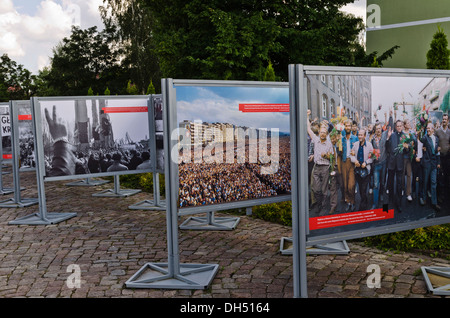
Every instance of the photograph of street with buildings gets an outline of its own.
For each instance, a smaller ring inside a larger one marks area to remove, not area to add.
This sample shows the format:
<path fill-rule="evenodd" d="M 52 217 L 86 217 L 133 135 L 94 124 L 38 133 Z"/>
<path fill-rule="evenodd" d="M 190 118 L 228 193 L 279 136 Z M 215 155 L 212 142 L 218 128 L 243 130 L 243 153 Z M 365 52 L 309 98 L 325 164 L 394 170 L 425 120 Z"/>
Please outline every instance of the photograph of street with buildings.
<path fill-rule="evenodd" d="M 450 215 L 450 199 L 447 194 L 450 190 L 450 130 L 448 124 L 448 108 L 450 92 L 450 80 L 445 78 L 352 76 L 324 75 L 307 75 L 308 91 L 308 181 L 310 188 L 310 227 L 312 236 L 353 230 L 371 227 L 437 218 Z"/>

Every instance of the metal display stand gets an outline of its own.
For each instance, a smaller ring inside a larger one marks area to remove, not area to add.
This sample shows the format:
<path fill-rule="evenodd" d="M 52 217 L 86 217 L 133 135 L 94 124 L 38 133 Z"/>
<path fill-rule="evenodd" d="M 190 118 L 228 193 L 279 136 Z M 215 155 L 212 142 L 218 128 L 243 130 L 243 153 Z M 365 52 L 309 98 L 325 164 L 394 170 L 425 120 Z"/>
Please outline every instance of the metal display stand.
<path fill-rule="evenodd" d="M 20 169 L 19 165 L 20 149 L 20 145 L 18 123 L 18 111 L 16 108 L 19 103 L 29 103 L 29 101 L 11 101 L 10 104 L 11 132 L 11 136 L 12 152 L 13 156 L 12 161 L 12 166 L 14 189 L 13 187 L 14 197 L 1 201 L 0 202 L 0 207 L 9 208 L 21 208 L 30 206 L 38 203 L 38 198 L 21 198 L 21 190 L 24 190 L 20 186 Z"/>
<path fill-rule="evenodd" d="M 107 180 L 94 180 L 91 178 L 87 178 L 85 179 L 79 180 L 65 184 L 68 186 L 96 186 L 105 184 L 111 182 Z"/>
<path fill-rule="evenodd" d="M 0 194 L 3 195 L 10 194 L 14 192 L 14 188 L 4 188 L 3 185 L 3 174 L 10 173 L 12 172 L 8 171 L 3 171 L 3 168 L 6 167 L 2 165 L 0 165 Z M 0 148 L 0 158 L 3 158 L 3 155 L 1 147 Z M 1 130 L 0 132 L 0 140 L 1 138 Z"/>
<path fill-rule="evenodd" d="M 152 200 L 145 200 L 134 204 L 128 207 L 129 209 L 140 210 L 166 210 L 166 202 L 165 200 L 161 200 L 160 195 L 160 191 L 159 174 L 157 173 L 153 173 L 153 182 L 154 196 L 153 194 L 154 199 Z"/>
<path fill-rule="evenodd" d="M 92 194 L 92 196 L 97 197 L 126 197 L 137 194 L 138 193 L 142 191 L 143 190 L 137 189 L 121 189 L 120 186 L 120 176 L 118 175 L 114 175 L 114 187 L 115 188 L 111 189 L 104 190 L 100 192 Z"/>
<path fill-rule="evenodd" d="M 293 262 L 293 289 L 295 298 L 307 298 L 307 271 L 306 256 L 307 252 L 306 237 L 306 229 L 308 210 L 308 191 L 307 178 L 301 178 L 298 176 L 308 176 L 307 166 L 308 152 L 306 133 L 307 135 L 306 126 L 303 121 L 307 116 L 307 96 L 303 96 L 299 92 L 304 91 L 307 84 L 304 78 L 302 65 L 289 65 L 289 84 L 290 122 L 291 138 L 290 142 L 291 146 L 291 182 L 292 204 L 292 220 L 293 244 L 292 248 Z"/>
<path fill-rule="evenodd" d="M 0 168 L 0 194 L 3 195 L 10 194 L 14 192 L 14 188 L 4 188 L 3 185 L 3 180 L 2 176 L 6 174 L 10 174 L 12 172 L 10 171 L 3 171 L 3 168 L 6 168 L 6 164 L 5 166 L 3 162 L 4 161 L 3 152 L 3 147 L 0 147 L 0 163 L 1 161 Z M 0 104 L 1 107 L 6 107 L 8 110 L 8 114 L 9 112 L 9 103 L 5 104 Z M 3 137 L 2 133 L 2 129 L 0 129 L 0 139 L 1 141 Z"/>
<path fill-rule="evenodd" d="M 307 247 L 307 254 L 312 255 L 345 255 L 349 254 L 350 250 L 345 240 L 344 241 L 317 245 Z M 280 251 L 282 255 L 292 255 L 292 242 L 293 242 L 292 238 L 282 237 L 280 244 Z"/>
<path fill-rule="evenodd" d="M 212 211 L 211 212 L 207 212 L 205 217 L 201 217 L 195 216 L 189 218 L 184 222 L 180 225 L 180 229 L 187 230 L 234 230 L 237 226 L 240 220 L 240 217 L 220 217 L 216 218 L 214 214 L 216 212 Z"/>
<path fill-rule="evenodd" d="M 176 107 L 173 86 L 173 80 L 169 79 L 162 79 L 162 83 L 164 127 L 165 134 L 164 135 L 166 200 L 167 207 L 166 212 L 167 228 L 168 262 L 164 263 L 147 263 L 125 283 L 126 287 L 131 288 L 152 288 L 175 289 L 204 289 L 209 286 L 218 271 L 219 265 L 215 264 L 180 264 L 179 255 L 178 232 L 178 220 L 177 196 L 178 190 L 178 175 L 177 158 L 171 158 L 170 150 L 176 145 L 176 140 L 171 140 L 171 133 L 176 127 Z"/>
<path fill-rule="evenodd" d="M 37 200 L 29 199 L 26 201 L 22 199 L 18 202 L 27 206 L 34 204 L 39 203 L 39 211 L 9 222 L 10 225 L 44 225 L 55 224 L 66 220 L 76 216 L 76 213 L 69 212 L 69 213 L 48 212 L 46 206 L 46 201 L 43 174 L 45 170 L 45 163 L 41 161 L 40 154 L 43 158 L 43 152 L 42 141 L 35 140 L 36 159 L 36 165 L 38 196 Z M 34 101 L 32 104 L 33 132 L 35 136 L 42 135 L 41 129 L 43 128 L 33 124 L 40 119 L 40 114 L 35 113 Z M 18 137 L 18 136 L 14 139 L 13 146 L 15 149 L 13 152 L 13 170 L 18 178 L 18 166 L 17 162 L 18 154 Z M 13 125 L 12 134 L 16 128 L 18 120 L 17 116 L 12 116 L 13 120 Z M 11 115 L 13 115 L 14 108 L 11 102 Z M 15 197 L 19 195 L 20 191 L 15 191 Z M 19 182 L 15 182 L 15 186 L 17 186 Z"/>
<path fill-rule="evenodd" d="M 422 273 L 425 279 L 426 284 L 429 291 L 436 295 L 445 296 L 450 296 L 450 267 L 421 267 Z"/>

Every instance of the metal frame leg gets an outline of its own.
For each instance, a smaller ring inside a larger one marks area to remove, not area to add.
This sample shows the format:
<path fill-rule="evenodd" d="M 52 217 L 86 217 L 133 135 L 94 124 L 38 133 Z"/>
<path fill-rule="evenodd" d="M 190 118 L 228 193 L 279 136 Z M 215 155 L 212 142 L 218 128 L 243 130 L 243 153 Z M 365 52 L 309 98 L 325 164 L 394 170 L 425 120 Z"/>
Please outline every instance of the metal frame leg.
<path fill-rule="evenodd" d="M 92 196 L 97 197 L 117 197 L 121 198 L 122 197 L 126 197 L 137 194 L 138 193 L 142 191 L 143 190 L 137 189 L 121 189 L 120 186 L 120 178 L 118 175 L 114 175 L 114 189 L 109 189 L 96 193 L 92 194 Z"/>

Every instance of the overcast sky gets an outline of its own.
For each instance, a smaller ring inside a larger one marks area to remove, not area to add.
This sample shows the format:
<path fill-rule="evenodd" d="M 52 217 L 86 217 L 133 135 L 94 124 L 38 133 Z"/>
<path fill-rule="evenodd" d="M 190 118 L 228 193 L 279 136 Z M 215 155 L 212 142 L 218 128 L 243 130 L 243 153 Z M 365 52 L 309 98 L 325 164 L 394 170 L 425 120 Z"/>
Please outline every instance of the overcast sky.
<path fill-rule="evenodd" d="M 10 58 L 23 65 L 34 74 L 37 74 L 38 70 L 49 64 L 49 57 L 53 55 L 52 50 L 63 38 L 70 35 L 72 25 L 78 25 L 82 28 L 88 28 L 96 25 L 101 28 L 103 24 L 101 20 L 98 8 L 104 2 L 101 0 L 0 0 L 0 55 L 7 53 Z"/>
<path fill-rule="evenodd" d="M 65 37 L 70 36 L 72 24 L 78 25 L 85 29 L 96 25 L 101 29 L 103 25 L 99 14 L 98 7 L 103 4 L 103 0 L 0 0 L 0 55 L 7 53 L 10 58 L 23 65 L 33 73 L 37 74 L 38 70 L 49 64 L 49 57 L 53 55 L 51 50 Z M 358 0 L 342 9 L 358 16 L 365 17 L 366 0 Z"/>

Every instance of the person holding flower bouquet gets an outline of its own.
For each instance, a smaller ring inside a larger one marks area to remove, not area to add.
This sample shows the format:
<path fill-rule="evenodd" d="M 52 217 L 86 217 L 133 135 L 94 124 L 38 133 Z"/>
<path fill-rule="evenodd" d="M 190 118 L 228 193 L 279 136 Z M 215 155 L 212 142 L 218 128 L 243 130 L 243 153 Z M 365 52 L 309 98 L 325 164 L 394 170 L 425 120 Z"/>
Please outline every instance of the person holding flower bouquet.
<path fill-rule="evenodd" d="M 366 142 L 366 134 L 367 134 L 365 129 L 360 129 L 358 132 L 358 141 L 354 145 L 352 151 L 351 161 L 355 166 L 355 178 L 357 183 L 359 187 L 359 192 L 361 200 L 359 210 L 366 210 L 368 201 L 367 194 L 367 189 L 369 184 L 370 178 L 370 166 L 373 160 L 370 155 L 373 151 L 373 147 L 371 143 Z"/>
<path fill-rule="evenodd" d="M 374 178 L 373 199 L 373 204 L 372 209 L 378 208 L 378 203 L 380 199 L 383 200 L 382 195 L 384 188 L 386 176 L 386 170 L 387 154 L 386 149 L 387 131 L 383 131 L 382 124 L 378 122 L 375 126 L 375 135 L 372 141 L 372 145 L 374 149 L 378 152 L 378 156 L 373 162 L 373 174 Z"/>
<path fill-rule="evenodd" d="M 330 140 L 333 146 L 333 153 L 330 153 L 329 158 L 330 156 L 330 176 L 329 180 L 330 202 L 330 209 L 329 214 L 333 214 L 338 206 L 338 193 L 342 182 L 338 167 L 338 150 L 341 134 L 341 132 L 334 128 L 330 134 Z"/>
<path fill-rule="evenodd" d="M 318 206 L 318 213 L 324 208 L 325 199 L 326 199 L 329 181 L 330 154 L 334 153 L 332 144 L 328 137 L 328 125 L 321 125 L 319 129 L 319 136 L 315 135 L 311 128 L 311 125 L 309 121 L 310 111 L 308 109 L 307 131 L 314 145 L 314 167 L 312 173 L 312 183 L 311 187 Z"/>
<path fill-rule="evenodd" d="M 415 146 L 417 142 L 414 132 L 412 132 L 410 123 L 409 119 L 404 119 L 405 138 L 402 143 L 408 143 L 408 153 L 404 155 L 404 167 L 403 176 L 406 177 L 406 193 L 407 199 L 410 203 L 413 200 L 411 195 L 412 185 L 412 161 L 414 157 L 415 153 Z"/>

